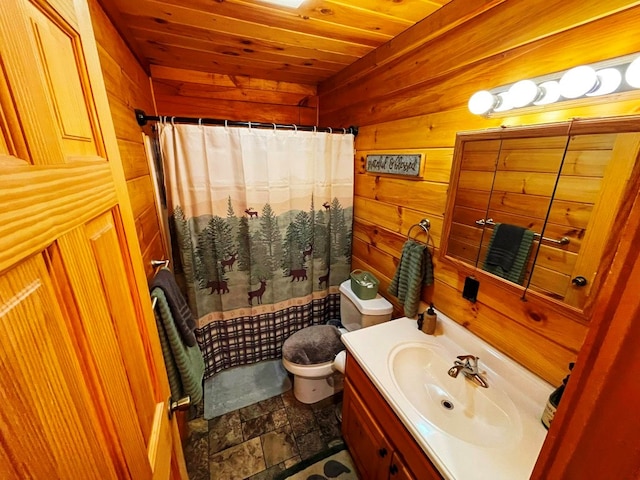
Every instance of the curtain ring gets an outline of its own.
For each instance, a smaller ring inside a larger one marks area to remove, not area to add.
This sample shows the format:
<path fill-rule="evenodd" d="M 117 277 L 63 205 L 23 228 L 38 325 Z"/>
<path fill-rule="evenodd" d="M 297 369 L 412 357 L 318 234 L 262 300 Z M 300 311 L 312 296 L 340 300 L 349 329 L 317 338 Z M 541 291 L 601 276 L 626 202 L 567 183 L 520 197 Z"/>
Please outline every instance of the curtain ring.
<path fill-rule="evenodd" d="M 224 122 L 225 129 L 229 128 L 228 127 L 228 121 L 226 118 Z"/>
<path fill-rule="evenodd" d="M 332 128 L 331 127 L 327 127 L 329 131 L 330 134 L 334 133 L 332 132 Z"/>
<path fill-rule="evenodd" d="M 198 122 L 199 127 L 202 127 L 202 118 L 200 118 L 199 117 Z"/>
<path fill-rule="evenodd" d="M 313 129 L 313 133 L 315 134 L 317 130 L 317 128 L 314 124 Z"/>
<path fill-rule="evenodd" d="M 297 125 L 295 124 L 293 124 L 294 129 L 294 133 L 297 134 Z"/>
<path fill-rule="evenodd" d="M 278 131 L 277 130 L 277 127 L 275 123 L 273 123 L 274 132 Z"/>
<path fill-rule="evenodd" d="M 248 127 L 250 131 L 252 127 L 252 122 L 250 121 L 248 121 Z"/>
<path fill-rule="evenodd" d="M 343 127 L 343 135 L 346 134 L 346 128 Z"/>
<path fill-rule="evenodd" d="M 175 127 L 174 121 L 175 117 L 176 116 L 172 116 L 171 119 L 171 125 Z"/>

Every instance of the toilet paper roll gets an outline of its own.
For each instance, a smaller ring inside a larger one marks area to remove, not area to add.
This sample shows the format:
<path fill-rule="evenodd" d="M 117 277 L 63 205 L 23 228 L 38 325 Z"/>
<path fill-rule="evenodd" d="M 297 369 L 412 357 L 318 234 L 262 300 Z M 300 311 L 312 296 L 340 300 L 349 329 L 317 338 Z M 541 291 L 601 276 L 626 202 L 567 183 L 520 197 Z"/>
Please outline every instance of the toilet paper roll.
<path fill-rule="evenodd" d="M 345 370 L 346 362 L 346 350 L 342 350 L 344 351 L 339 352 L 336 356 L 333 363 L 333 368 L 337 371 L 344 374 Z"/>

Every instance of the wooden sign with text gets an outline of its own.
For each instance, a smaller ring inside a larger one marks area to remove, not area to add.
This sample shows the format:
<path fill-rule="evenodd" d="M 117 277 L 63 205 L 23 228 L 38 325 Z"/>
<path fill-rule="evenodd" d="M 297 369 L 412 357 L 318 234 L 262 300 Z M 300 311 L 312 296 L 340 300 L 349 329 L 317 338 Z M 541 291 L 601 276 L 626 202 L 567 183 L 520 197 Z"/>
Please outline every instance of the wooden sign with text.
<path fill-rule="evenodd" d="M 405 176 L 412 177 L 420 177 L 422 173 L 422 154 L 377 154 L 375 155 L 367 155 L 366 159 L 365 170 L 369 173 L 374 173 Z"/>

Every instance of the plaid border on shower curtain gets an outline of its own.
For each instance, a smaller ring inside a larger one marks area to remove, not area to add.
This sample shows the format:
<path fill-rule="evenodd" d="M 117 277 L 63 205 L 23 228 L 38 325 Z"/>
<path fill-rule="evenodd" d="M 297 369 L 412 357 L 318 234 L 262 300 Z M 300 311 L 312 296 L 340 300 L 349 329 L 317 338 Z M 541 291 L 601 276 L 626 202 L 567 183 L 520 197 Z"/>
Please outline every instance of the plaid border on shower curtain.
<path fill-rule="evenodd" d="M 205 360 L 205 378 L 211 377 L 216 373 L 229 368 L 281 357 L 282 344 L 292 334 L 301 329 L 311 325 L 323 324 L 330 319 L 340 318 L 340 295 L 335 293 L 300 306 L 292 306 L 276 312 L 261 315 L 240 317 L 232 319 L 211 322 L 195 331 Z"/>

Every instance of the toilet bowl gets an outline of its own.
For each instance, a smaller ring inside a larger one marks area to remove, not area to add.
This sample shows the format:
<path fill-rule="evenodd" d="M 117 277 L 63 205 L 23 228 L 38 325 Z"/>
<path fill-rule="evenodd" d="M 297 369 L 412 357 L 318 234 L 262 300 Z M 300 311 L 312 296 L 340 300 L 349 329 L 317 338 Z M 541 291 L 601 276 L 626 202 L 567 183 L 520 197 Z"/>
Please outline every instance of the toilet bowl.
<path fill-rule="evenodd" d="M 317 325 L 304 328 L 291 335 L 283 344 L 283 365 L 287 371 L 294 375 L 293 386 L 294 395 L 300 402 L 308 404 L 317 402 L 342 390 L 344 368 L 346 357 L 345 347 L 340 340 L 342 333 L 388 321 L 391 317 L 392 306 L 388 301 L 378 294 L 374 299 L 362 300 L 352 291 L 350 281 L 348 280 L 340 285 L 340 301 L 341 323 L 344 328 L 339 328 L 333 325 Z"/>

